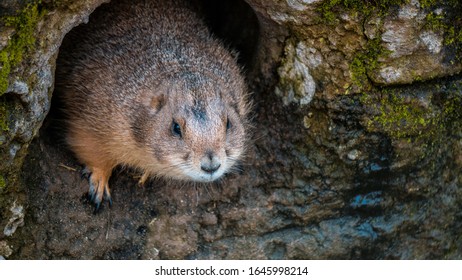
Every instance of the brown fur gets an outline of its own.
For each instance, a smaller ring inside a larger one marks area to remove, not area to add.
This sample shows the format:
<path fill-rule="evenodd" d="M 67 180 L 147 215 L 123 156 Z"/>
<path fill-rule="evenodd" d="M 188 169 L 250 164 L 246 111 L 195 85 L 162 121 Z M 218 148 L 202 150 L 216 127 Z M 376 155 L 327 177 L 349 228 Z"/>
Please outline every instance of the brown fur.
<path fill-rule="evenodd" d="M 78 158 L 91 172 L 90 191 L 97 206 L 104 197 L 110 201 L 108 180 L 114 167 L 118 165 L 127 165 L 143 170 L 142 184 L 150 175 L 189 181 L 212 181 L 229 171 L 244 152 L 247 124 L 248 102 L 244 80 L 234 58 L 219 41 L 212 37 L 203 23 L 184 1 L 174 0 L 132 1 L 115 1 L 96 12 L 89 24 L 70 34 L 64 43 L 58 62 L 56 78 L 56 91 L 63 100 L 68 129 L 67 142 Z M 175 132 L 174 123 L 181 127 L 181 135 Z"/>

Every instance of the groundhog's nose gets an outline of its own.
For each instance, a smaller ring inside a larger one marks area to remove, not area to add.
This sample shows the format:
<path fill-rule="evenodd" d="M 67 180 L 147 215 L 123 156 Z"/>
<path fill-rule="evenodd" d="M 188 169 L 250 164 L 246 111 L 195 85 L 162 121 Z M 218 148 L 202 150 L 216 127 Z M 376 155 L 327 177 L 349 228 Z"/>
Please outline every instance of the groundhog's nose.
<path fill-rule="evenodd" d="M 216 171 L 218 170 L 221 165 L 221 164 L 210 165 L 206 165 L 202 164 L 201 167 L 202 170 L 208 173 L 212 174 Z"/>
<path fill-rule="evenodd" d="M 206 172 L 210 174 L 212 174 L 217 171 L 220 167 L 221 165 L 220 160 L 215 156 L 213 152 L 207 152 L 205 156 L 201 159 L 201 169 Z"/>

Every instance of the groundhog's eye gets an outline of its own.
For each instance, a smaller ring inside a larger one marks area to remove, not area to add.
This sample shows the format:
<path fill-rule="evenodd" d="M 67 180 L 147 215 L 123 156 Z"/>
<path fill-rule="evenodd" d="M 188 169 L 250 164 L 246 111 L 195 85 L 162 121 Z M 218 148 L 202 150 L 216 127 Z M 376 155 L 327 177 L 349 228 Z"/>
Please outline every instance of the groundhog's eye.
<path fill-rule="evenodd" d="M 226 125 L 226 131 L 228 131 L 231 127 L 231 123 L 228 117 Z"/>
<path fill-rule="evenodd" d="M 174 136 L 182 137 L 181 128 L 179 124 L 174 121 L 172 123 L 172 132 Z"/>

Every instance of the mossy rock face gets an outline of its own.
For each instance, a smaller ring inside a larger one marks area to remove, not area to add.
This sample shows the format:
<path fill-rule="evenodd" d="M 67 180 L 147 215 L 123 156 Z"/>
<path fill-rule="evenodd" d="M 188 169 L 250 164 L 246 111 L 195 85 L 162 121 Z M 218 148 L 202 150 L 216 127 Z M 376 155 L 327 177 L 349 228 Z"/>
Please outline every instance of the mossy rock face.
<path fill-rule="evenodd" d="M 1 159 L 0 164 L 1 189 L 0 194 L 0 211 L 2 218 L 0 225 L 2 230 L 8 226 L 13 202 L 23 204 L 24 196 L 18 195 L 20 191 L 19 174 L 28 146 L 38 131 L 49 110 L 54 79 L 53 75 L 58 48 L 64 36 L 70 29 L 86 20 L 91 12 L 104 1 L 81 1 L 77 4 L 59 6 L 57 3 L 46 1 L 8 1 L 1 4 L 0 25 L 0 155 Z M 75 12 L 70 10 L 76 8 Z"/>
<path fill-rule="evenodd" d="M 371 73 L 371 78 L 374 82 L 382 84 L 406 84 L 416 81 L 421 81 L 454 74 L 460 72 L 462 68 L 461 51 L 462 42 L 460 34 L 462 27 L 461 19 L 462 3 L 452 1 L 438 1 L 433 4 L 420 4 L 416 1 L 411 1 L 395 15 L 390 15 L 384 18 L 380 34 L 382 44 L 389 53 L 380 58 L 381 65 Z"/>
<path fill-rule="evenodd" d="M 6 258 L 70 258 L 239 259 L 254 258 L 265 259 L 396 258 L 401 259 L 462 258 L 461 220 L 462 198 L 462 123 L 461 1 L 399 0 L 367 1 L 345 0 L 286 1 L 270 0 L 223 1 L 197 0 L 206 6 L 204 15 L 211 29 L 228 44 L 238 48 L 255 105 L 254 136 L 241 174 L 230 175 L 217 185 L 189 186 L 154 179 L 143 189 L 136 185 L 138 173 L 133 170 L 117 169 L 111 181 L 114 206 L 96 215 L 84 196 L 88 189 L 88 181 L 80 179 L 82 168 L 62 142 L 52 114 L 45 120 L 51 105 L 55 62 L 63 37 L 75 26 L 90 19 L 92 11 L 106 0 L 23 1 L 19 0 L 2 9 L 0 35 L 0 155 L 0 241 Z"/>

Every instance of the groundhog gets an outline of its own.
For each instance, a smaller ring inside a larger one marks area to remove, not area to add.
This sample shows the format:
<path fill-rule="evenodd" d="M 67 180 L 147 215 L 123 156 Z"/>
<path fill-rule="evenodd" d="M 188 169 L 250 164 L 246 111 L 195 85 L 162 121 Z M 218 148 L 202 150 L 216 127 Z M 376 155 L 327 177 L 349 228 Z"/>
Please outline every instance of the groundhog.
<path fill-rule="evenodd" d="M 66 127 L 66 143 L 90 173 L 89 182 L 89 194 L 97 209 L 103 199 L 112 204 L 108 180 L 114 167 L 120 165 L 133 167 L 142 171 L 141 184 L 149 177 L 162 177 L 184 181 L 211 182 L 230 172 L 244 153 L 248 129 L 247 119 L 249 104 L 246 85 L 235 55 L 225 48 L 221 42 L 212 36 L 207 27 L 187 1 L 173 0 L 124 0 L 114 1 L 98 9 L 90 19 L 90 23 L 80 27 L 67 37 L 61 48 L 56 69 L 56 93 L 62 101 Z"/>

